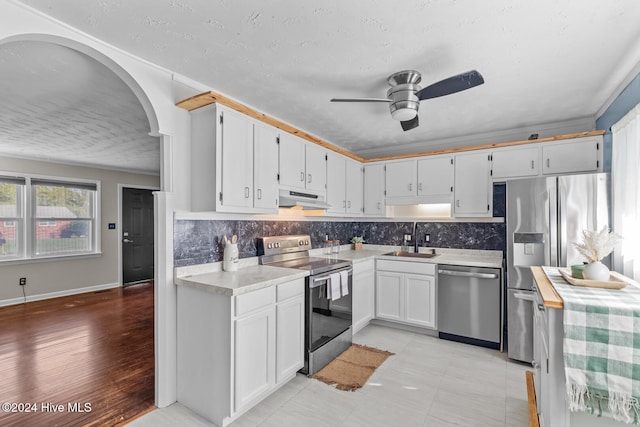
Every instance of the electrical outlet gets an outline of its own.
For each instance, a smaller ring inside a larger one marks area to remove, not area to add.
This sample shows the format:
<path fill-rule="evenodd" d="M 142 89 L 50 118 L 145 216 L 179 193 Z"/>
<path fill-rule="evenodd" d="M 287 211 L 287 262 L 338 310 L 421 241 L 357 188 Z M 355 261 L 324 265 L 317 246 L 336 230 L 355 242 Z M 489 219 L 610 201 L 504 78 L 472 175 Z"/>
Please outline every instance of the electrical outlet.
<path fill-rule="evenodd" d="M 426 234 L 425 235 L 425 243 L 429 243 L 430 241 L 430 234 L 428 233 Z"/>
<path fill-rule="evenodd" d="M 26 277 L 21 277 L 19 280 L 19 285 L 21 286 L 25 286 L 26 284 Z"/>

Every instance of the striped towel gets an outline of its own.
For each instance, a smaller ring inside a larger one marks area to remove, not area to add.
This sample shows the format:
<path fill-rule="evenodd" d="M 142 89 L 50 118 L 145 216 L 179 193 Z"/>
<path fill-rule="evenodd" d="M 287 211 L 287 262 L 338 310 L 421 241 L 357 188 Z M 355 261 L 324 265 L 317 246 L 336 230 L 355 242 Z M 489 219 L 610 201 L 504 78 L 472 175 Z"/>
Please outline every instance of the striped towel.
<path fill-rule="evenodd" d="M 546 274 L 563 300 L 564 310 L 563 314 L 564 336 L 563 343 L 566 384 L 570 411 L 588 411 L 599 416 L 603 415 L 603 405 L 608 409 L 604 414 L 620 421 L 639 425 L 640 401 L 640 288 L 630 285 L 622 289 L 616 290 L 575 286 L 568 284 L 554 267 L 542 267 Z"/>

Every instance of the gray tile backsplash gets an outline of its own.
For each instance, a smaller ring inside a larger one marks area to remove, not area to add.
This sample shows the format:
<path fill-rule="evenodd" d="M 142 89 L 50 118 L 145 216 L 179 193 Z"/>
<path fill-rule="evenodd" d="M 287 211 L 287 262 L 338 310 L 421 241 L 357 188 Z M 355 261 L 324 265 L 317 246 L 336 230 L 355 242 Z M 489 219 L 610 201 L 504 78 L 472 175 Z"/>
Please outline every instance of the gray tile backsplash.
<path fill-rule="evenodd" d="M 260 236 L 310 234 L 313 248 L 321 247 L 326 235 L 331 239 L 338 239 L 344 244 L 349 243 L 353 236 L 363 236 L 366 243 L 380 245 L 402 245 L 403 234 L 412 234 L 414 223 L 405 221 L 392 222 L 360 221 L 270 221 L 248 220 L 176 220 L 174 230 L 174 265 L 178 267 L 216 262 L 223 260 L 223 235 L 229 238 L 236 233 L 238 237 L 240 259 L 257 256 L 256 239 Z M 416 224 L 416 232 L 419 244 L 423 245 L 425 234 L 430 234 L 430 242 L 427 246 L 462 249 L 499 250 L 506 254 L 506 223 L 458 222 L 427 222 L 421 221 Z M 493 188 L 493 217 L 505 217 L 506 187 L 505 183 L 496 183 Z"/>
<path fill-rule="evenodd" d="M 257 256 L 256 239 L 260 236 L 302 234 L 310 234 L 313 248 L 321 247 L 326 235 L 331 239 L 337 239 L 346 244 L 355 236 L 363 236 L 366 243 L 380 245 L 401 245 L 404 233 L 413 233 L 413 222 L 400 222 L 350 221 L 339 222 L 329 221 L 267 221 L 245 220 L 176 220 L 174 231 L 174 263 L 176 267 L 216 262 L 223 259 L 223 235 L 229 238 L 234 234 L 238 235 L 240 258 Z M 505 223 L 445 222 L 418 222 L 416 228 L 419 244 L 424 238 L 424 234 L 429 233 L 431 240 L 429 246 L 467 249 L 505 250 Z"/>

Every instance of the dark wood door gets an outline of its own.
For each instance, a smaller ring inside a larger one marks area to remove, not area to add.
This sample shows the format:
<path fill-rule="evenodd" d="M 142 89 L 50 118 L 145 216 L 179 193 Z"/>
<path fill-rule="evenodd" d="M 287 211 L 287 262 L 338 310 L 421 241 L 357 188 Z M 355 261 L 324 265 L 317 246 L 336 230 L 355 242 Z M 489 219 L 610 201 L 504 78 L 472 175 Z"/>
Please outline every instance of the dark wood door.
<path fill-rule="evenodd" d="M 153 279 L 154 275 L 154 219 L 152 190 L 131 188 L 123 188 L 122 215 L 123 220 L 122 227 L 122 252 L 123 284 L 128 285 Z"/>

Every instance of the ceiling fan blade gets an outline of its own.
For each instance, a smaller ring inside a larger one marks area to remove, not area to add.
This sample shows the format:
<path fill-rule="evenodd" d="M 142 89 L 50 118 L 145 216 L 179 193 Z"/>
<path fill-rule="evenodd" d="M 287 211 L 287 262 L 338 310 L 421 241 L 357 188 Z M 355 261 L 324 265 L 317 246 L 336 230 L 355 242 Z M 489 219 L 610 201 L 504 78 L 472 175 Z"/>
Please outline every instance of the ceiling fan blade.
<path fill-rule="evenodd" d="M 390 102 L 390 100 L 385 98 L 352 98 L 342 99 L 334 98 L 329 101 L 334 102 L 386 102 Z"/>
<path fill-rule="evenodd" d="M 413 119 L 406 121 L 402 121 L 401 124 L 403 130 L 406 131 L 410 130 L 419 126 L 419 120 L 417 114 Z"/>
<path fill-rule="evenodd" d="M 455 93 L 483 84 L 484 80 L 481 74 L 477 70 L 473 70 L 443 80 L 426 87 L 417 92 L 416 95 L 420 100 L 435 98 Z"/>

